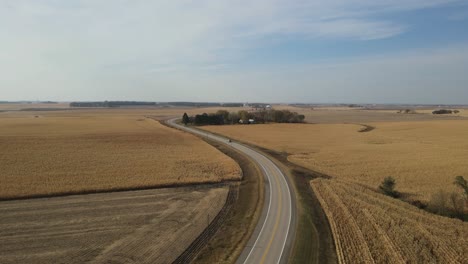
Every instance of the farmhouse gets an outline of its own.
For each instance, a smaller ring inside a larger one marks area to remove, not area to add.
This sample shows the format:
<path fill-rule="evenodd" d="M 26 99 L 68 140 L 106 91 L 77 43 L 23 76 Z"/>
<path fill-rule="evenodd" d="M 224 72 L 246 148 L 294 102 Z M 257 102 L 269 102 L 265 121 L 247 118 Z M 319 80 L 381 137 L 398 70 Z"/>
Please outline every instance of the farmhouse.
<path fill-rule="evenodd" d="M 242 119 L 240 119 L 239 122 L 241 124 L 254 124 L 255 122 L 255 120 L 253 119 L 249 119 L 246 121 Z"/>

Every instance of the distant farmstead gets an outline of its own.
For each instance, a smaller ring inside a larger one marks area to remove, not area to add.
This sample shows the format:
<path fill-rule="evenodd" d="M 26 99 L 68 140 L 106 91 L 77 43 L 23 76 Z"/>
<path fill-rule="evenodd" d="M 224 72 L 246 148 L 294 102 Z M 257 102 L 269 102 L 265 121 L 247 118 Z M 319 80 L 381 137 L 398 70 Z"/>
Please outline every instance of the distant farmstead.
<path fill-rule="evenodd" d="M 255 124 L 255 120 L 254 119 L 250 119 L 246 120 L 240 119 L 239 122 L 241 124 Z"/>

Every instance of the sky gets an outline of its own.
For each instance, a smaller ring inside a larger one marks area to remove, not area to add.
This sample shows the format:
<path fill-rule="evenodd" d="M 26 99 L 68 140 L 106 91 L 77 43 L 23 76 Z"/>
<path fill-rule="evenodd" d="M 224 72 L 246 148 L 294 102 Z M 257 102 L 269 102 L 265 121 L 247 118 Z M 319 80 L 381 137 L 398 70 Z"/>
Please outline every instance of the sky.
<path fill-rule="evenodd" d="M 238 0 L 234 1 L 208 0 L 0 0 L 0 101 L 11 100 L 93 101 L 104 100 L 231 102 L 328 103 L 404 103 L 427 104 L 468 104 L 468 0 Z"/>

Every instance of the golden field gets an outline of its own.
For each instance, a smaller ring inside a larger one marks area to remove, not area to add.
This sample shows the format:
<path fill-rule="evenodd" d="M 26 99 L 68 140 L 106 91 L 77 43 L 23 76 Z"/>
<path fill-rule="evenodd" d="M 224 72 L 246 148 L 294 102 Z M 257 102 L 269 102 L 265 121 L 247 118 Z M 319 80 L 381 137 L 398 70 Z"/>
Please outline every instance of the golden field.
<path fill-rule="evenodd" d="M 39 104 L 35 103 L 31 104 L 0 104 L 0 117 L 22 116 L 27 115 L 31 116 L 44 114 L 48 116 L 76 117 L 77 115 L 84 116 L 94 116 L 98 115 L 103 116 L 114 116 L 119 115 L 139 117 L 140 116 L 153 116 L 159 119 L 164 119 L 170 117 L 182 117 L 184 111 L 190 115 L 205 113 L 213 113 L 221 109 L 234 112 L 241 110 L 251 110 L 251 108 L 237 107 L 156 107 L 149 106 L 147 107 L 126 107 L 104 108 L 88 108 L 72 107 L 70 108 L 68 103 L 50 104 Z"/>
<path fill-rule="evenodd" d="M 290 153 L 289 160 L 295 163 L 340 179 L 363 184 L 375 189 L 385 177 L 390 176 L 396 178 L 397 190 L 409 195 L 411 199 L 429 200 L 430 196 L 440 190 L 451 191 L 456 188 L 452 183 L 457 175 L 463 175 L 468 176 L 468 121 L 461 120 L 457 121 L 448 120 L 444 121 L 394 122 L 369 123 L 377 129 L 363 133 L 358 132 L 363 126 L 352 124 L 276 124 L 241 126 L 212 126 L 203 128 L 211 131 L 277 151 Z"/>
<path fill-rule="evenodd" d="M 30 108 L 36 108 L 40 109 L 49 108 L 67 108 L 69 107 L 69 103 L 0 103 L 0 111 L 13 111 Z"/>
<path fill-rule="evenodd" d="M 323 116 L 322 124 L 281 124 L 221 126 L 202 127 L 213 132 L 225 135 L 231 138 L 288 154 L 288 160 L 296 164 L 330 175 L 332 179 L 313 179 L 310 184 L 326 215 L 330 224 L 339 263 L 466 263 L 468 224 L 462 221 L 429 213 L 405 202 L 385 196 L 376 191 L 384 178 L 390 175 L 396 179 L 396 190 L 404 193 L 405 199 L 429 201 L 442 190 L 448 192 L 454 191 L 460 194 L 456 199 L 460 202 L 461 190 L 454 186 L 453 181 L 457 175 L 468 176 L 468 121 L 444 119 L 427 121 L 409 121 L 402 119 L 396 121 L 376 122 L 362 122 L 375 128 L 367 132 L 360 132 L 365 126 L 358 124 L 343 124 L 337 112 L 343 112 L 345 121 L 349 117 L 366 120 L 374 120 L 375 116 L 368 116 L 368 112 L 329 109 L 332 114 Z M 386 116 L 390 113 L 381 113 Z"/>
<path fill-rule="evenodd" d="M 210 182 L 217 182 L 240 178 L 240 168 L 234 161 L 203 141 L 189 134 L 165 127 L 158 122 L 143 116 L 144 110 L 93 111 L 67 110 L 69 111 L 12 112 L 0 113 L 0 183 L 0 198 L 6 198 L 63 193 L 75 193 L 102 190 L 109 190 Z"/>
<path fill-rule="evenodd" d="M 339 263 L 466 263 L 468 243 L 466 236 L 468 232 L 468 224 L 461 221 L 431 214 L 401 201 L 379 194 L 359 185 L 336 180 L 315 179 L 310 183 L 328 218 L 334 238 Z"/>
<path fill-rule="evenodd" d="M 351 123 L 366 124 L 370 122 L 403 122 L 424 121 L 447 120 L 468 120 L 468 109 L 460 109 L 460 114 L 444 115 L 433 115 L 431 110 L 423 110 L 417 109 L 417 114 L 399 114 L 397 110 L 377 110 L 371 109 L 369 110 L 365 109 L 342 107 L 320 107 L 318 108 L 296 107 L 280 105 L 278 106 L 273 106 L 277 109 L 287 109 L 305 115 L 305 121 L 309 123 L 322 123 L 326 124 L 343 123 Z"/>

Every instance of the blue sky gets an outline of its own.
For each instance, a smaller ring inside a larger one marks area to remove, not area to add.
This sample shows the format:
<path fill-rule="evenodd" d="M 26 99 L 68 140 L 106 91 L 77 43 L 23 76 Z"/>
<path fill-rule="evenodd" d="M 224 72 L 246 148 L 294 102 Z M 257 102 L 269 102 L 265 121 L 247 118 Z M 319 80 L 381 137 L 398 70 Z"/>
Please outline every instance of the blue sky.
<path fill-rule="evenodd" d="M 289 0 L 233 1 L 211 0 L 186 1 L 70 0 L 0 0 L 0 100 L 134 100 L 157 101 L 238 101 L 348 103 L 395 103 L 462 104 L 468 101 L 468 0 L 337 0 L 321 1 Z"/>

